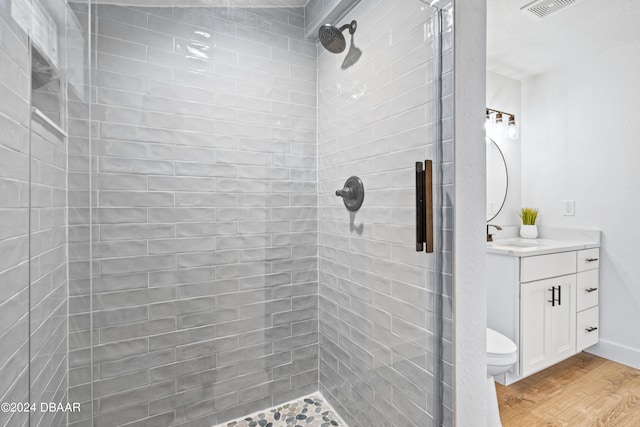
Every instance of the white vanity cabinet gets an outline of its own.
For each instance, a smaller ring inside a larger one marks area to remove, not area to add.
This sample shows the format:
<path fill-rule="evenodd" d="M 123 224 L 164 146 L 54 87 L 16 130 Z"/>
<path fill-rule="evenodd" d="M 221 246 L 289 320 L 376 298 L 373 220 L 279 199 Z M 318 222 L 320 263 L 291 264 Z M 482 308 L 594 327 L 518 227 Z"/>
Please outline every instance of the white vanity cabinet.
<path fill-rule="evenodd" d="M 488 253 L 488 326 L 507 336 L 517 344 L 519 351 L 518 363 L 508 372 L 496 380 L 507 385 L 559 362 L 598 342 L 598 286 L 599 248 L 591 248 L 581 250 L 569 250 L 539 255 Z"/>

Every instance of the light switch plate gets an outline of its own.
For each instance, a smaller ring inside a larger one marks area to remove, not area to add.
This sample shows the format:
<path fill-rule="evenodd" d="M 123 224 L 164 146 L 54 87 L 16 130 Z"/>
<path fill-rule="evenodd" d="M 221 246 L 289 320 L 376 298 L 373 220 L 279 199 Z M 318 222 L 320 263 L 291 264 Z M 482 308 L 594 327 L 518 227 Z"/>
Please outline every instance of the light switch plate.
<path fill-rule="evenodd" d="M 563 213 L 564 216 L 575 216 L 575 201 L 573 200 L 564 200 L 562 205 Z"/>

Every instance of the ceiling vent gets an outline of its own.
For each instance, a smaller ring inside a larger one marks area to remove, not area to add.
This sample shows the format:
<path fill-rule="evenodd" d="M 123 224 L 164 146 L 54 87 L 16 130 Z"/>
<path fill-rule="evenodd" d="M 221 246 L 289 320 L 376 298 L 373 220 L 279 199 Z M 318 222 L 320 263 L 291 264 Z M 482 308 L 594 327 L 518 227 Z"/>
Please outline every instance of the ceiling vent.
<path fill-rule="evenodd" d="M 521 8 L 521 10 L 531 12 L 539 18 L 544 18 L 550 15 L 565 9 L 579 2 L 581 0 L 536 0 Z"/>

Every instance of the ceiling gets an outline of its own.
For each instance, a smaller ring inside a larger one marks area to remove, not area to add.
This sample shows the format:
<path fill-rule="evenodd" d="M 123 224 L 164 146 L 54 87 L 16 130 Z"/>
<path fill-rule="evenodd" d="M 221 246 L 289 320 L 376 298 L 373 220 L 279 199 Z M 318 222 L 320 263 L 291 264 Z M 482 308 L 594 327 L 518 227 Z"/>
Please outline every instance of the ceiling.
<path fill-rule="evenodd" d="M 527 11 L 521 11 L 520 8 L 531 3 L 531 0 L 488 0 L 487 23 L 487 69 L 519 81 L 534 75 L 548 71 L 581 58 L 591 56 L 602 50 L 611 49 L 630 42 L 640 41 L 640 0 L 581 0 L 576 4 L 541 19 Z"/>
<path fill-rule="evenodd" d="M 304 7 L 310 1 L 319 1 L 317 0 L 94 0 L 95 3 L 103 4 L 113 4 L 127 6 L 151 6 L 164 7 L 168 6 L 181 7 L 197 6 L 202 7 Z"/>

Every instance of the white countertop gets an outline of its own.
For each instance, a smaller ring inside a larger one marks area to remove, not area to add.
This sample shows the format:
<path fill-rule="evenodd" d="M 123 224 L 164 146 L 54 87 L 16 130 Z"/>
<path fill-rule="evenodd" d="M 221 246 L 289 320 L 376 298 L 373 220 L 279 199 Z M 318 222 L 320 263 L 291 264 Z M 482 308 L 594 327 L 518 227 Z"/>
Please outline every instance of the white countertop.
<path fill-rule="evenodd" d="M 497 254 L 508 255 L 516 257 L 524 257 L 540 255 L 593 248 L 597 248 L 601 245 L 596 241 L 571 240 L 551 239 L 534 239 L 512 238 L 496 239 L 492 242 L 487 242 L 487 252 Z"/>

